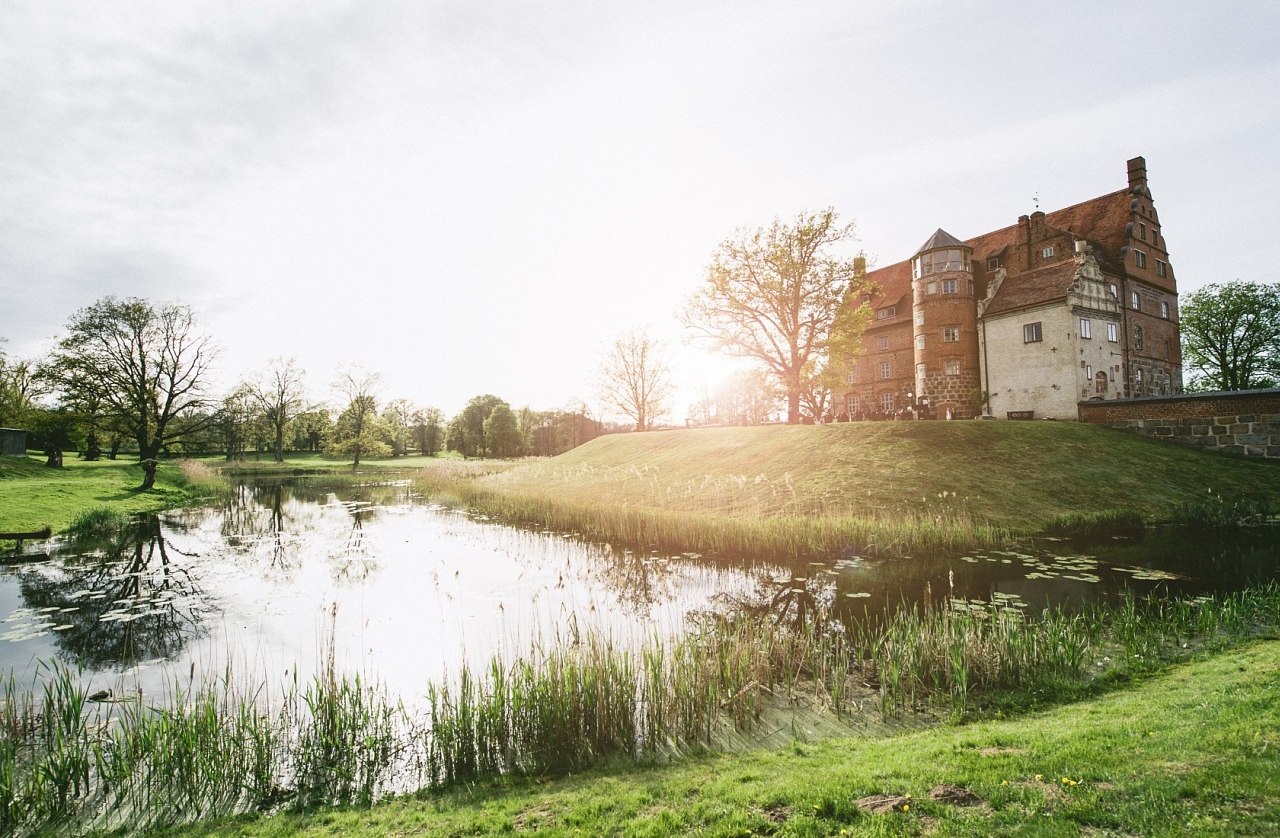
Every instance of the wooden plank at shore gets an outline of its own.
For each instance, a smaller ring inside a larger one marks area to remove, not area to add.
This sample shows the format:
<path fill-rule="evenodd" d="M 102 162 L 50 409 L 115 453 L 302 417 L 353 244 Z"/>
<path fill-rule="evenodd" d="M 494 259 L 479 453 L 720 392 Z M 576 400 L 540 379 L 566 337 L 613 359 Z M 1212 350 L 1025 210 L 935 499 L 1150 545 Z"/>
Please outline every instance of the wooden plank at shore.
<path fill-rule="evenodd" d="M 0 532 L 0 540 L 10 540 L 19 542 L 29 539 L 47 539 L 51 537 L 52 533 L 52 528 L 47 526 L 43 529 L 35 531 L 21 532 Z"/>

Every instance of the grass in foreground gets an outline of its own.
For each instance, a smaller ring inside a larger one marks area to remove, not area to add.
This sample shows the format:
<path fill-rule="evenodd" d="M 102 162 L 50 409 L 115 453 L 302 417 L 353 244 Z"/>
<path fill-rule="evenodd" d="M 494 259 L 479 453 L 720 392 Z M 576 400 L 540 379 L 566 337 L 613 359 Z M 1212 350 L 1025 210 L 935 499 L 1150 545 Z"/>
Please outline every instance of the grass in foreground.
<path fill-rule="evenodd" d="M 1280 645 L 1272 640 L 1181 666 L 1124 690 L 1019 719 L 912 733 L 879 740 L 833 739 L 776 750 L 689 759 L 670 766 L 604 770 L 556 781 L 515 779 L 386 803 L 369 810 L 329 811 L 195 825 L 157 835 L 231 836 L 414 835 L 492 835 L 503 834 L 664 836 L 682 834 L 717 836 L 942 835 L 1266 835 L 1280 831 Z M 873 794 L 911 794 L 903 810 L 874 816 L 860 811 L 854 801 Z M 978 795 L 979 805 L 960 807 L 931 801 L 928 792 L 939 783 L 961 786 Z"/>
<path fill-rule="evenodd" d="M 62 469 L 47 468 L 42 459 L 0 458 L 0 531 L 32 531 L 49 525 L 56 531 L 66 530 L 78 517 L 104 509 L 115 517 L 176 507 L 218 490 L 219 480 L 213 473 L 199 464 L 186 461 L 160 463 L 154 488 L 149 491 L 139 491 L 144 474 L 136 461 L 126 460 L 88 462 L 68 459 Z"/>
<path fill-rule="evenodd" d="M 1199 452 L 1103 428 L 1075 423 L 961 422 L 884 422 L 829 425 L 710 429 L 605 436 L 551 460 L 530 463 L 461 487 L 463 499 L 496 516 L 648 549 L 810 557 L 853 552 L 887 554 L 985 547 L 1007 542 L 1011 536 L 1051 529 L 1080 532 L 1126 533 L 1145 521 L 1266 516 L 1280 496 L 1280 466 Z"/>
<path fill-rule="evenodd" d="M 1051 612 L 1028 621 L 1015 609 L 954 607 L 902 613 L 883 623 L 840 627 L 823 620 L 798 626 L 723 616 L 693 635 L 629 650 L 593 635 L 507 663 L 497 658 L 484 672 L 461 672 L 448 684 L 427 685 L 429 716 L 407 713 L 375 687 L 329 671 L 271 703 L 237 677 L 175 690 L 169 698 L 122 695 L 115 703 L 91 704 L 72 672 L 54 666 L 37 693 L 0 679 L 0 831 L 58 829 L 72 833 L 125 823 L 137 828 L 279 806 L 307 810 L 326 804 L 367 805 L 393 788 L 448 788 L 498 777 L 560 775 L 623 759 L 649 764 L 683 753 L 824 731 L 884 732 L 882 721 L 947 708 L 959 719 L 980 703 L 987 711 L 1064 700 L 1189 656 L 1188 647 L 1236 643 L 1263 627 L 1274 632 L 1280 612 L 1280 587 L 1269 586 L 1222 598 L 1137 604 L 1070 617 Z"/>

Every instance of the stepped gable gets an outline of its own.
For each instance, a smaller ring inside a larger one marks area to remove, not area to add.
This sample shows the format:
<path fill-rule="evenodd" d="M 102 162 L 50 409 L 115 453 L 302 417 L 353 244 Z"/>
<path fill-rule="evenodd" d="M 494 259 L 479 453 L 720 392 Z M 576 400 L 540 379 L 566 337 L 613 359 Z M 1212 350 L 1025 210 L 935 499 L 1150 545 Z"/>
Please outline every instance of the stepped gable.
<path fill-rule="evenodd" d="M 1072 286 L 1078 267 L 1074 259 L 1068 259 L 1013 277 L 1001 284 L 995 298 L 984 314 L 989 315 L 1065 299 Z"/>

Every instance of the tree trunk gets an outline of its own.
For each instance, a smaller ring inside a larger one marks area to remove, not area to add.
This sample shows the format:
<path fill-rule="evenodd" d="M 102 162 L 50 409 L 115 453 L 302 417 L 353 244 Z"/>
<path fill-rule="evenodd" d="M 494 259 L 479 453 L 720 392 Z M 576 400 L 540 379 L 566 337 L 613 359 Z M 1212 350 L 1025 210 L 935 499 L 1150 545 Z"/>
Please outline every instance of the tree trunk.
<path fill-rule="evenodd" d="M 156 459 L 152 458 L 148 458 L 141 461 L 141 464 L 144 470 L 144 475 L 143 482 L 139 488 L 144 491 L 152 489 L 154 485 L 158 463 Z"/>
<path fill-rule="evenodd" d="M 283 452 L 283 427 L 277 427 L 274 442 L 274 455 L 276 463 L 284 463 Z"/>
<path fill-rule="evenodd" d="M 801 420 L 800 411 L 800 395 L 797 388 L 793 387 L 788 390 L 788 424 L 799 424 Z"/>

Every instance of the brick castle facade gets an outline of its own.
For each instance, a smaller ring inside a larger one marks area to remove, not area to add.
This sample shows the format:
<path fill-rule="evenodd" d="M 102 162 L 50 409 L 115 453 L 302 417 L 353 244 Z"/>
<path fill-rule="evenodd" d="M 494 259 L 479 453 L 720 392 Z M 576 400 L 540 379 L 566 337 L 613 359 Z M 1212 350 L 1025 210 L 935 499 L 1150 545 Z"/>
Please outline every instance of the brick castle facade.
<path fill-rule="evenodd" d="M 875 291 L 862 299 L 874 316 L 863 337 L 863 353 L 851 369 L 847 390 L 836 411 L 854 417 L 893 414 L 907 407 L 925 407 L 933 415 L 966 418 L 986 412 L 998 417 L 1032 415 L 1076 420 L 1078 401 L 1180 393 L 1182 383 L 1176 283 L 1164 236 L 1147 181 L 1146 161 L 1140 157 L 1128 161 L 1128 185 L 1123 189 L 1049 213 L 1037 211 L 1010 226 L 962 241 L 939 229 L 912 258 L 869 272 Z"/>

